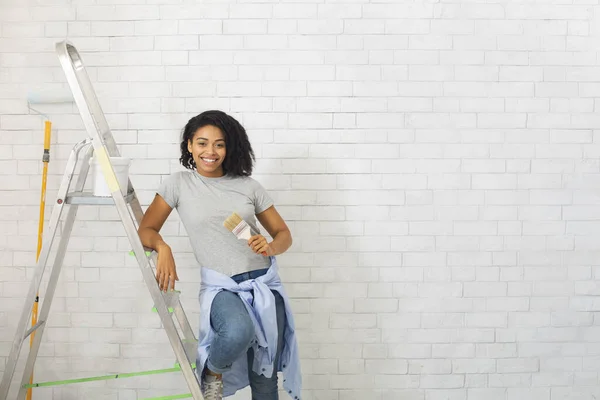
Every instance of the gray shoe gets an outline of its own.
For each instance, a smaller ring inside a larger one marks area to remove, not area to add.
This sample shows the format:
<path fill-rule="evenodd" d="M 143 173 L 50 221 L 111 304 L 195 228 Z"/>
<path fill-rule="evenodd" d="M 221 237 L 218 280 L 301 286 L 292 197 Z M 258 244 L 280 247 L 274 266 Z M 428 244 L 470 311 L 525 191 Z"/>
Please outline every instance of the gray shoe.
<path fill-rule="evenodd" d="M 213 375 L 210 375 L 205 373 L 202 380 L 203 394 L 204 400 L 222 400 L 223 396 L 223 383 L 221 379 Z"/>

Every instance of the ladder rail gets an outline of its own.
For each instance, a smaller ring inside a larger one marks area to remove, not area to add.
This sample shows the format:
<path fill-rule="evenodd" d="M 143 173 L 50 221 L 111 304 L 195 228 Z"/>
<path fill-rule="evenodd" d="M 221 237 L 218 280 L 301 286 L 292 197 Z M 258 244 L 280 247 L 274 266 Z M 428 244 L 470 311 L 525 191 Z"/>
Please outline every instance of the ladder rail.
<path fill-rule="evenodd" d="M 31 310 L 40 286 L 42 277 L 46 267 L 51 248 L 55 238 L 59 223 L 65 204 L 64 197 L 68 191 L 76 167 L 79 152 L 89 144 L 87 139 L 75 145 L 70 154 L 61 184 L 57 201 L 54 206 L 49 225 L 49 229 L 44 238 L 40 255 L 30 286 L 28 293 L 25 298 L 25 302 L 17 328 L 15 337 L 12 344 L 0 387 L 0 399 L 6 399 L 8 395 L 10 387 L 25 337 L 29 327 L 29 319 L 31 314 Z"/>
<path fill-rule="evenodd" d="M 87 73 L 81 57 L 75 46 L 67 39 L 56 44 L 55 48 L 59 59 L 80 113 L 84 112 L 88 123 L 93 122 L 111 156 L 119 156 L 119 152 L 113 136 L 88 74 Z M 93 117 L 91 122 L 88 117 Z M 86 123 L 86 128 L 89 132 L 88 126 Z"/>
<path fill-rule="evenodd" d="M 79 205 L 71 205 L 68 210 L 67 215 L 63 224 L 63 228 L 54 262 L 46 289 L 46 293 L 43 299 L 39 317 L 40 321 L 47 321 L 62 268 L 70 236 L 72 232 Z M 28 389 L 26 386 L 32 373 L 41 343 L 42 337 L 46 324 L 44 323 L 39 329 L 34 337 L 31 349 L 28 355 L 17 399 L 21 400 L 25 398 Z M 89 161 L 91 154 L 91 146 L 86 153 L 82 160 L 80 173 L 75 184 L 75 190 L 80 191 L 83 189 L 89 168 Z M 66 191 L 69 188 L 61 188 Z M 60 194 L 67 194 L 62 192 Z"/>
<path fill-rule="evenodd" d="M 197 340 L 188 318 L 183 309 L 180 298 L 177 302 L 174 308 L 174 312 L 178 322 L 184 334 L 185 339 L 190 340 Z M 135 194 L 130 203 L 131 208 L 138 227 L 143 217 L 143 212 L 139 200 Z M 155 266 L 157 262 L 157 255 L 154 251 L 150 257 L 151 263 Z"/>
<path fill-rule="evenodd" d="M 189 359 L 172 318 L 164 301 L 163 296 L 157 284 L 155 276 L 146 256 L 145 251 L 133 224 L 127 224 L 128 236 L 138 238 L 132 241 L 133 250 L 140 266 L 143 277 L 154 301 L 155 305 L 175 354 L 181 366 L 182 372 L 195 399 L 199 400 L 203 399 L 200 388 L 200 383 L 197 376 L 192 368 L 192 363 L 196 361 Z"/>

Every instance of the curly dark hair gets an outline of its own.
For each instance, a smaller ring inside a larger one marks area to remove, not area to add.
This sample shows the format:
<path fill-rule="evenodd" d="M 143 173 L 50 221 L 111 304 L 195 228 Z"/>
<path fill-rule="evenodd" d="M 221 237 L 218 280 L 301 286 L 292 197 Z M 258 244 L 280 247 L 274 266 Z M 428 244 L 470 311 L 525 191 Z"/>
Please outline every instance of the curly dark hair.
<path fill-rule="evenodd" d="M 252 172 L 255 156 L 247 134 L 245 129 L 236 119 L 222 111 L 216 110 L 208 110 L 190 119 L 183 129 L 180 147 L 181 153 L 180 162 L 185 168 L 192 169 L 196 169 L 196 164 L 188 150 L 188 141 L 192 140 L 195 133 L 198 129 L 208 125 L 214 126 L 220 129 L 224 135 L 226 146 L 226 156 L 222 166 L 225 175 L 242 176 L 250 176 Z"/>

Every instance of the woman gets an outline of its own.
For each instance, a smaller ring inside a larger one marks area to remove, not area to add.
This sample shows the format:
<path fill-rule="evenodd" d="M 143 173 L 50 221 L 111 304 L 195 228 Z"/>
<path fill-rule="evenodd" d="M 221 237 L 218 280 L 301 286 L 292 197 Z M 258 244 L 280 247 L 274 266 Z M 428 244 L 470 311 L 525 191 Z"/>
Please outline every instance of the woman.
<path fill-rule="evenodd" d="M 202 280 L 200 293 L 201 313 L 197 368 L 205 400 L 216 400 L 234 393 L 247 385 L 251 386 L 253 400 L 278 400 L 277 371 L 284 371 L 284 388 L 293 399 L 300 399 L 300 372 L 293 320 L 288 300 L 278 275 L 275 256 L 284 253 L 292 244 L 291 234 L 285 222 L 274 207 L 272 199 L 258 182 L 250 177 L 253 167 L 254 153 L 245 130 L 237 120 L 221 111 L 205 111 L 189 120 L 183 131 L 180 162 L 187 170 L 172 174 L 163 182 L 139 227 L 139 235 L 144 245 L 157 251 L 156 278 L 161 291 L 173 290 L 178 277 L 171 249 L 158 233 L 174 207 L 177 209 L 189 237 L 196 258 L 201 267 Z M 234 212 L 241 216 L 252 228 L 255 234 L 248 240 L 241 240 L 224 227 L 224 221 Z M 260 233 L 255 217 L 274 239 L 270 242 Z"/>

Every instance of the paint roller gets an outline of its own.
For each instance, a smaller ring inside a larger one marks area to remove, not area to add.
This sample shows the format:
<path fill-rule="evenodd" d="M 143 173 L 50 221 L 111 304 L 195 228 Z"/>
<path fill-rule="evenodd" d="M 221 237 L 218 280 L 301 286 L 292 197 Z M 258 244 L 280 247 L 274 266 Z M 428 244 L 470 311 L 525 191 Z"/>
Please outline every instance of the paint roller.
<path fill-rule="evenodd" d="M 32 105 L 65 104 L 69 104 L 74 102 L 72 94 L 65 90 L 51 90 L 53 91 L 35 92 L 28 93 L 27 98 L 28 108 L 35 113 L 46 117 L 44 133 L 44 149 L 42 159 L 43 164 L 42 183 L 40 201 L 37 250 L 36 255 L 36 263 L 39 258 L 42 245 L 46 189 L 48 169 L 48 164 L 50 160 L 50 142 L 52 125 L 49 116 L 37 109 L 32 107 Z M 31 322 L 33 327 L 37 324 L 39 297 L 39 292 L 38 292 L 32 309 Z M 31 400 L 33 395 L 30 387 L 27 392 L 26 400 Z M 35 332 L 30 336 L 30 349 L 33 342 Z M 33 381 L 33 372 L 29 380 L 30 385 Z"/>
<path fill-rule="evenodd" d="M 27 100 L 28 108 L 35 113 L 45 117 L 48 121 L 50 119 L 48 115 L 37 108 L 39 107 L 33 107 L 33 105 L 39 106 L 39 105 L 62 104 L 70 104 L 74 103 L 74 99 L 70 91 L 66 89 L 53 90 L 49 90 L 38 92 L 29 92 L 27 96 Z"/>
<path fill-rule="evenodd" d="M 28 104 L 64 104 L 73 103 L 74 99 L 72 93 L 68 89 L 64 88 L 65 89 L 59 89 L 49 90 L 37 92 L 29 92 L 27 96 L 27 100 Z"/>

